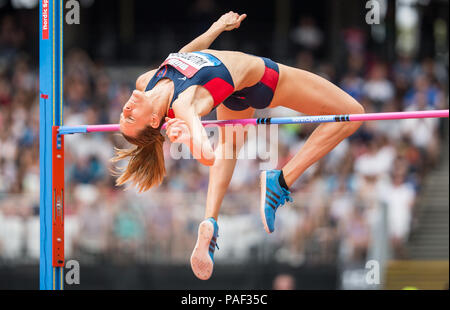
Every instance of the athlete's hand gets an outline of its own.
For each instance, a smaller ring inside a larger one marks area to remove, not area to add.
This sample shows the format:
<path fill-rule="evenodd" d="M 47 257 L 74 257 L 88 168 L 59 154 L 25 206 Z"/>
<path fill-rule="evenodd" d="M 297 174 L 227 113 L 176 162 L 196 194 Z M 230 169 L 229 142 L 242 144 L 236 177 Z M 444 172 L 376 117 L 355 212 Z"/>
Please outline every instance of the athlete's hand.
<path fill-rule="evenodd" d="M 172 143 L 183 143 L 189 145 L 190 141 L 191 138 L 190 133 L 188 126 L 183 120 L 175 118 L 169 119 L 171 118 L 166 117 L 165 120 L 167 122 L 166 129 L 166 133 Z"/>
<path fill-rule="evenodd" d="M 227 13 L 223 15 L 222 15 L 216 23 L 220 25 L 224 31 L 228 31 L 239 28 L 241 23 L 247 16 L 246 14 L 239 15 L 239 14 L 232 11 L 231 11 Z"/>

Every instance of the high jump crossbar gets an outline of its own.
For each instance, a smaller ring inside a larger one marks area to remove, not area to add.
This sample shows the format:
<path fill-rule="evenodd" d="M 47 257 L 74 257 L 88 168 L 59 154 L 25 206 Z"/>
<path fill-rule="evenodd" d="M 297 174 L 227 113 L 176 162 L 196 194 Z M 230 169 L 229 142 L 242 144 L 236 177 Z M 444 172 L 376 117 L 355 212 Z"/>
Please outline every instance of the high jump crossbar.
<path fill-rule="evenodd" d="M 428 110 L 426 111 L 390 112 L 386 113 L 370 113 L 358 114 L 336 115 L 303 116 L 289 117 L 260 118 L 225 120 L 216 120 L 202 121 L 203 126 L 217 126 L 234 125 L 238 124 L 242 125 L 277 124 L 295 124 L 316 123 L 339 122 L 369 121 L 382 120 L 418 119 L 423 118 L 449 118 L 449 110 Z M 90 125 L 68 126 L 60 126 L 58 132 L 61 135 L 79 133 L 104 132 L 112 132 L 119 131 L 119 124 L 105 124 L 101 125 Z M 165 123 L 162 128 L 165 129 Z"/>

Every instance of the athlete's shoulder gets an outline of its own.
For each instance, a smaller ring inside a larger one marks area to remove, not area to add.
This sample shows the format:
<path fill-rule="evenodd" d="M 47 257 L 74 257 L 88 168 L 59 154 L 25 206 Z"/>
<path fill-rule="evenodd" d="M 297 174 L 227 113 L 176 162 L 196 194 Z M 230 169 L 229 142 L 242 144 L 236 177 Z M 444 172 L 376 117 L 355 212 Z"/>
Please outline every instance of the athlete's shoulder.
<path fill-rule="evenodd" d="M 148 71 L 138 77 L 136 81 L 136 89 L 144 92 L 149 82 L 154 75 L 156 73 L 157 69 L 153 69 L 153 70 Z"/>

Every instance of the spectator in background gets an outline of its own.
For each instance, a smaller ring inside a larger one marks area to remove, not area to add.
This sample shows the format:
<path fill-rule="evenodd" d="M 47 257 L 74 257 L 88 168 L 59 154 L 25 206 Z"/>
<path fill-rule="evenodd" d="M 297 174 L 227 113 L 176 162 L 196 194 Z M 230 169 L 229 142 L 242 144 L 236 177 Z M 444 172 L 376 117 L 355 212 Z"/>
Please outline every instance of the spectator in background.
<path fill-rule="evenodd" d="M 100 163 L 98 158 L 94 156 L 87 157 L 83 157 L 77 158 L 74 164 L 69 171 L 69 175 L 71 180 L 76 183 L 87 184 L 96 182 L 102 179 L 105 175 L 105 171 L 103 171 L 103 165 Z"/>
<path fill-rule="evenodd" d="M 190 20 L 190 24 L 193 25 L 193 29 L 195 33 L 203 33 L 210 25 L 211 20 L 215 19 L 218 12 L 216 1 L 210 0 L 195 0 L 194 4 L 189 7 L 188 15 Z"/>
<path fill-rule="evenodd" d="M 276 290 L 295 290 L 295 279 L 292 275 L 286 274 L 279 274 L 274 278 L 273 283 L 273 289 Z"/>
<path fill-rule="evenodd" d="M 356 262 L 365 261 L 370 241 L 370 231 L 368 223 L 364 213 L 364 206 L 356 206 L 354 209 L 349 221 L 345 225 L 344 237 L 344 241 L 346 244 L 346 250 L 348 257 L 350 261 Z"/>
<path fill-rule="evenodd" d="M 385 201 L 387 205 L 389 234 L 391 242 L 395 252 L 396 257 L 401 258 L 405 258 L 406 256 L 404 245 L 409 235 L 411 222 L 412 210 L 415 198 L 415 193 L 413 188 L 409 184 L 405 182 L 405 175 L 403 171 L 395 169 L 392 182 L 384 193 Z"/>
<path fill-rule="evenodd" d="M 319 50 L 323 43 L 324 37 L 323 33 L 320 28 L 316 24 L 316 22 L 314 18 L 310 16 L 303 16 L 299 18 L 298 24 L 292 31 L 290 36 L 293 43 L 297 50 L 307 50 L 313 53 L 318 50 Z"/>
<path fill-rule="evenodd" d="M 23 49 L 26 38 L 25 33 L 21 27 L 14 22 L 14 16 L 10 15 L 5 15 L 0 22 L 0 72 L 2 66 L 5 66 L 13 60 Z"/>
<path fill-rule="evenodd" d="M 412 119 L 402 120 L 400 123 L 400 131 L 403 135 L 407 136 L 409 140 L 421 153 L 422 157 L 425 162 L 425 166 L 434 166 L 437 162 L 439 154 L 439 144 L 438 133 L 439 119 L 428 118 L 426 119 Z M 426 93 L 422 92 L 417 92 L 414 96 L 414 100 L 409 107 L 408 110 L 426 110 L 430 108 L 427 104 L 429 102 L 427 99 Z"/>
<path fill-rule="evenodd" d="M 311 72 L 312 72 L 316 71 L 314 70 L 315 62 L 313 54 L 309 51 L 304 50 L 297 53 L 295 63 L 295 67 L 304 70 Z"/>
<path fill-rule="evenodd" d="M 4 106 L 5 107 L 9 105 L 11 101 L 11 90 L 10 85 L 7 80 L 6 76 L 0 74 L 0 106 Z M 0 121 L 0 125 L 5 121 L 3 120 L 4 121 Z M 1 74 L 1 70 L 0 72 Z"/>
<path fill-rule="evenodd" d="M 392 69 L 394 77 L 395 80 L 400 79 L 405 81 L 405 84 L 410 85 L 413 81 L 416 70 L 418 70 L 417 65 L 417 63 L 415 63 L 410 55 L 403 53 L 402 53 L 397 56 L 397 59 Z"/>
<path fill-rule="evenodd" d="M 413 60 L 411 56 L 407 54 L 399 54 L 397 59 L 393 66 L 393 78 L 395 86 L 397 90 L 397 95 L 402 101 L 404 97 L 410 86 L 413 82 L 415 73 L 418 69 L 417 70 L 417 65 Z M 403 108 L 400 105 L 399 108 Z"/>
<path fill-rule="evenodd" d="M 447 85 L 448 81 L 448 69 L 441 63 L 437 63 L 433 58 L 427 57 L 422 61 L 420 66 L 416 66 L 417 71 L 421 74 L 425 74 L 431 82 L 436 85 Z"/>
<path fill-rule="evenodd" d="M 113 231 L 117 248 L 116 248 L 121 254 L 125 254 L 126 260 L 130 259 L 133 256 L 135 256 L 139 246 L 141 245 L 144 237 L 144 231 L 143 222 L 141 217 L 139 213 L 130 206 L 128 205 L 119 209 L 115 215 L 113 221 Z"/>
<path fill-rule="evenodd" d="M 112 223 L 112 213 L 102 201 L 102 197 L 100 197 L 98 188 L 96 186 L 89 184 L 85 184 L 83 185 L 77 185 L 74 190 L 75 197 L 80 221 L 80 226 L 79 234 L 76 238 L 78 247 L 81 251 L 81 255 L 90 259 L 103 261 L 109 248 L 109 241 Z"/>
<path fill-rule="evenodd" d="M 344 30 L 343 35 L 345 46 L 349 54 L 348 57 L 350 58 L 354 56 L 355 54 L 357 55 L 361 55 L 361 53 L 365 52 L 366 36 L 366 34 L 360 29 L 355 27 L 355 28 L 351 27 Z"/>
<path fill-rule="evenodd" d="M 404 103 L 405 108 L 408 109 L 408 108 L 413 109 L 420 105 L 424 107 L 424 109 L 435 109 L 441 105 L 442 95 L 439 89 L 435 86 L 431 84 L 429 78 L 423 74 L 419 74 L 415 79 L 412 88 L 405 94 Z"/>
<path fill-rule="evenodd" d="M 353 195 L 349 194 L 349 188 L 348 190 L 346 180 L 342 175 L 339 179 L 337 188 L 333 194 L 333 199 L 331 200 L 330 213 L 331 217 L 333 218 L 335 222 L 340 223 L 345 223 L 349 221 L 353 209 L 354 201 Z"/>
<path fill-rule="evenodd" d="M 356 172 L 362 176 L 369 176 L 378 177 L 389 172 L 392 166 L 393 161 L 395 157 L 395 152 L 392 148 L 387 145 L 383 146 L 382 137 L 375 137 L 370 140 L 366 153 L 358 157 L 355 161 L 354 168 Z"/>
<path fill-rule="evenodd" d="M 354 98 L 360 102 L 364 95 L 364 90 L 365 82 L 362 78 L 358 76 L 356 72 L 351 71 L 343 77 L 340 87 Z"/>
<path fill-rule="evenodd" d="M 367 82 L 365 83 L 364 90 L 365 95 L 374 103 L 376 112 L 380 112 L 384 103 L 393 99 L 395 95 L 395 90 L 392 82 L 388 79 L 387 72 L 387 68 L 385 64 L 380 63 L 376 63 L 369 72 Z"/>

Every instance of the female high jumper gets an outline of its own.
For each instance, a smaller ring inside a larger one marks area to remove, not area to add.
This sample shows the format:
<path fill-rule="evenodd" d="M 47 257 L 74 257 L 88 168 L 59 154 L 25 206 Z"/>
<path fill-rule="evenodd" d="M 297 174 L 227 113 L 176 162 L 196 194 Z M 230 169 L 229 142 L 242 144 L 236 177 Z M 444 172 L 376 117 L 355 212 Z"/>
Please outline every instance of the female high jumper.
<path fill-rule="evenodd" d="M 235 167 L 237 156 L 243 143 L 234 139 L 226 139 L 221 127 L 218 147 L 213 150 L 200 118 L 217 108 L 217 120 L 252 118 L 255 110 L 281 106 L 310 115 L 345 114 L 364 113 L 363 107 L 349 95 L 327 80 L 309 72 L 277 63 L 269 59 L 234 51 L 208 50 L 209 45 L 223 32 L 237 29 L 246 17 L 230 11 L 222 16 L 204 33 L 177 52 L 170 54 L 160 67 L 142 74 L 136 81 L 136 88 L 120 114 L 120 130 L 126 140 L 135 146 L 131 149 L 117 150 L 113 162 L 130 157 L 128 165 L 117 179 L 117 186 L 129 181 L 143 191 L 161 183 L 165 173 L 163 146 L 164 138 L 160 131 L 163 123 L 167 122 L 166 133 L 172 143 L 185 143 L 199 162 L 210 167 L 210 173 L 206 204 L 205 219 L 199 225 L 197 242 L 191 257 L 191 266 L 198 279 L 208 280 L 212 274 L 214 262 L 213 258 L 218 234 L 218 214 Z M 276 209 L 291 200 L 289 188 L 302 174 L 309 167 L 329 152 L 344 139 L 356 131 L 362 123 L 323 123 L 317 127 L 297 154 L 280 170 L 261 171 L 261 191 L 260 212 L 265 231 L 273 233 Z M 224 158 L 225 152 L 230 146 L 235 150 L 233 159 Z"/>

